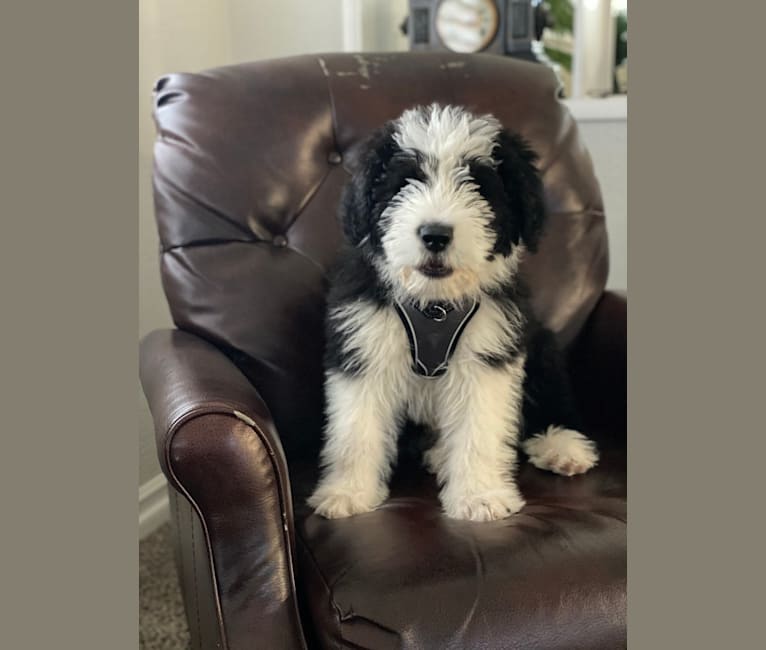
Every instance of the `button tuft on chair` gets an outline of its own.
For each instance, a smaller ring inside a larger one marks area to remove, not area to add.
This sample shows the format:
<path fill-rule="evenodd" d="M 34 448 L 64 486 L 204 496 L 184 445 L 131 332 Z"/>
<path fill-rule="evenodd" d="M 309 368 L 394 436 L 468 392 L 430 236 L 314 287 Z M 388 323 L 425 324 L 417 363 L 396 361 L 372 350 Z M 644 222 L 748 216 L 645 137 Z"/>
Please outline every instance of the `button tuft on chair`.
<path fill-rule="evenodd" d="M 277 235 L 272 239 L 272 243 L 274 246 L 282 248 L 287 246 L 287 238 L 282 235 Z"/>
<path fill-rule="evenodd" d="M 336 151 L 332 151 L 328 156 L 328 162 L 332 164 L 340 164 L 342 161 L 342 155 L 338 152 Z"/>

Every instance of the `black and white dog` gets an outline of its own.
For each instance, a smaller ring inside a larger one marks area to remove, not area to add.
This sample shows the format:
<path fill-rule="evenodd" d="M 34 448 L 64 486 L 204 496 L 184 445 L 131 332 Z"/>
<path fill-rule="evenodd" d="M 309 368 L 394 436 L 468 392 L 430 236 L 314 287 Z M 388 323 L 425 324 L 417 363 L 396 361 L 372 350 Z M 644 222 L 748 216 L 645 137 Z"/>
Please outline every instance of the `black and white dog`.
<path fill-rule="evenodd" d="M 322 455 L 323 476 L 308 503 L 323 517 L 339 518 L 373 510 L 385 500 L 399 432 L 407 418 L 437 432 L 436 444 L 424 454 L 424 465 L 437 476 L 443 509 L 449 517 L 479 521 L 501 519 L 520 510 L 526 504 L 514 481 L 517 443 L 536 467 L 569 476 L 589 470 L 599 460 L 594 443 L 581 434 L 570 391 L 551 333 L 536 324 L 530 312 L 517 272 L 524 249 L 534 251 L 544 223 L 542 187 L 535 164 L 537 157 L 521 138 L 504 130 L 492 115 L 475 116 L 461 107 L 432 105 L 409 110 L 374 133 L 365 148 L 360 167 L 343 194 L 340 212 L 347 246 L 332 280 L 328 300 L 326 359 L 327 424 Z"/>

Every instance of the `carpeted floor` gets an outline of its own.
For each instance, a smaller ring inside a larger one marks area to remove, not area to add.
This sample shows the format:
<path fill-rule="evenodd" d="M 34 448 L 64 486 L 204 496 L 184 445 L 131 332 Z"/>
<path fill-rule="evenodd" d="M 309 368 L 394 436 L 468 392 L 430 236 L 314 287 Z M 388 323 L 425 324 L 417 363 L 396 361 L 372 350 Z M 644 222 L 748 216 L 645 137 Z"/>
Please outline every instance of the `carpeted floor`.
<path fill-rule="evenodd" d="M 189 637 L 170 540 L 170 524 L 166 524 L 140 542 L 139 557 L 140 570 L 139 577 L 139 605 L 140 650 L 187 650 L 189 646 Z"/>

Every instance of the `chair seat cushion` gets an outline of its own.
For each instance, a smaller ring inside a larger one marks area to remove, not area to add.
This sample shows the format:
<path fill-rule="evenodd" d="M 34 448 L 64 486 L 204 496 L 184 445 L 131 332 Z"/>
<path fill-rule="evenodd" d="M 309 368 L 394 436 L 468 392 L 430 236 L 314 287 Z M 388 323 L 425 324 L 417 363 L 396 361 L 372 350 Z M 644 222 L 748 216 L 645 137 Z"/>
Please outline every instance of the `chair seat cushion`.
<path fill-rule="evenodd" d="M 316 476 L 296 468 L 294 478 L 300 589 L 303 598 L 304 614 L 313 624 L 314 642 L 321 647 L 471 649 L 509 648 L 614 650 L 626 646 L 626 488 L 624 451 L 605 451 L 598 466 L 583 476 L 566 478 L 536 469 L 522 460 L 517 476 L 528 505 L 507 520 L 485 523 L 454 521 L 441 514 L 436 483 L 424 470 L 408 465 L 396 471 L 389 500 L 377 511 L 341 520 L 326 520 L 312 513 L 305 503 Z"/>

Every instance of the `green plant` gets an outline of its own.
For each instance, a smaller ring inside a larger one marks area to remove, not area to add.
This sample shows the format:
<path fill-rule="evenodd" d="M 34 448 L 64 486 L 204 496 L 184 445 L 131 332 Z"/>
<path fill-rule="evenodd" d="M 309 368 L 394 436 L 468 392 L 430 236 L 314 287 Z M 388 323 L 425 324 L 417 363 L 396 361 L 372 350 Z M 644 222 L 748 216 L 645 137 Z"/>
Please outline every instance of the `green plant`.
<path fill-rule="evenodd" d="M 574 8 L 570 0 L 545 0 L 549 8 L 552 17 L 554 21 L 554 30 L 564 32 L 572 32 L 573 26 Z"/>
<path fill-rule="evenodd" d="M 544 49 L 545 53 L 551 61 L 559 64 L 567 70 L 571 71 L 572 61 L 572 57 L 570 54 L 546 47 Z"/>

